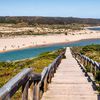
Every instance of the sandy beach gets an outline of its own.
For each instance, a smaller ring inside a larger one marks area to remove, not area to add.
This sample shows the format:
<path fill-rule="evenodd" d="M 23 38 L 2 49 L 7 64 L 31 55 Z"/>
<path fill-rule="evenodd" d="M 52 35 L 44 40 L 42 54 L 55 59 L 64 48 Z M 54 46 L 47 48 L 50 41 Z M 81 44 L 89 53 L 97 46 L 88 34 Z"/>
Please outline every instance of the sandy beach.
<path fill-rule="evenodd" d="M 69 42 L 78 41 L 84 39 L 100 39 L 100 31 L 84 30 L 80 30 L 82 31 L 72 32 L 67 35 L 63 34 L 47 35 L 39 35 L 35 36 L 37 35 L 24 36 L 20 36 L 5 38 L 0 38 L 0 52 L 7 52 L 5 51 L 20 49 L 30 47 L 42 46 L 52 44 L 61 43 L 65 43 Z"/>

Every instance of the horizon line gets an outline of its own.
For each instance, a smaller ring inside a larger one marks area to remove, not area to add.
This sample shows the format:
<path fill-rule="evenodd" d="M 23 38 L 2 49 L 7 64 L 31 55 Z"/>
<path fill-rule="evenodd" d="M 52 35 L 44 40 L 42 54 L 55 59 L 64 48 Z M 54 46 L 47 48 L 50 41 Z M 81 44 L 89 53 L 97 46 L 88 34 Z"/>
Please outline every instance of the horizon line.
<path fill-rule="evenodd" d="M 100 18 L 88 17 L 81 17 L 69 16 L 36 16 L 32 15 L 34 16 L 30 15 L 17 15 L 19 16 L 15 15 L 12 16 L 8 15 L 0 15 L 0 17 L 45 17 L 56 18 L 54 17 L 63 18 L 75 18 L 88 19 L 100 19 Z"/>

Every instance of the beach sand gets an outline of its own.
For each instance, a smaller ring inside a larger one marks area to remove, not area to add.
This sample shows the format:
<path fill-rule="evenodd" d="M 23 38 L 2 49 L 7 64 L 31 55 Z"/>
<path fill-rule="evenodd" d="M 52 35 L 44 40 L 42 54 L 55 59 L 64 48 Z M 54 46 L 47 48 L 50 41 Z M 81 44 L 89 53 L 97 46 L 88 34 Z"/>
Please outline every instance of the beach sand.
<path fill-rule="evenodd" d="M 100 39 L 100 31 L 84 30 L 80 30 L 82 31 L 72 32 L 71 32 L 67 35 L 63 34 L 47 35 L 36 35 L 24 36 L 20 36 L 5 38 L 0 38 L 0 52 L 7 52 L 5 51 L 20 49 L 30 47 L 42 46 L 52 44 L 61 43 L 65 43 L 69 42 L 78 41 L 84 39 Z"/>

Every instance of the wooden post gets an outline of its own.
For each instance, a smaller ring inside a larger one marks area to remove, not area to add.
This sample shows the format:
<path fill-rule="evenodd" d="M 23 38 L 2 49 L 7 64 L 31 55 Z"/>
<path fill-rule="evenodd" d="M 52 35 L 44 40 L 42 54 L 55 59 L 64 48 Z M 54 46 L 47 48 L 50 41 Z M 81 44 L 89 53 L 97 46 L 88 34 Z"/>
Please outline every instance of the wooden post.
<path fill-rule="evenodd" d="M 82 65 L 82 57 L 80 57 L 80 62 Z"/>
<path fill-rule="evenodd" d="M 28 91 L 29 85 L 29 81 L 24 85 L 22 87 L 22 100 L 28 100 Z"/>
<path fill-rule="evenodd" d="M 58 64 L 54 64 L 54 72 L 55 74 L 58 66 L 56 65 Z"/>
<path fill-rule="evenodd" d="M 85 66 L 87 66 L 87 62 L 88 63 L 86 58 L 85 62 Z"/>
<path fill-rule="evenodd" d="M 47 80 L 47 76 L 46 74 L 44 81 L 44 92 L 48 91 L 47 90 L 48 85 Z"/>
<path fill-rule="evenodd" d="M 86 58 L 86 67 L 88 64 L 88 60 Z"/>
<path fill-rule="evenodd" d="M 34 94 L 33 99 L 34 100 L 40 100 L 40 91 L 39 84 L 36 82 L 34 86 L 34 91 L 33 91 L 34 93 L 33 96 Z"/>
<path fill-rule="evenodd" d="M 48 82 L 51 83 L 51 72 L 50 70 L 48 77 Z"/>
<path fill-rule="evenodd" d="M 38 82 L 37 85 L 37 100 L 40 100 L 40 87 Z"/>
<path fill-rule="evenodd" d="M 85 67 L 85 58 L 83 64 Z"/>
<path fill-rule="evenodd" d="M 84 66 L 84 58 L 82 56 L 82 63 Z"/>
<path fill-rule="evenodd" d="M 95 73 L 94 73 L 96 77 L 96 73 L 97 69 L 95 65 Z"/>
<path fill-rule="evenodd" d="M 99 64 L 96 62 L 94 62 L 95 72 L 95 77 L 97 72 L 97 71 L 99 67 Z"/>
<path fill-rule="evenodd" d="M 54 77 L 54 66 L 52 69 L 52 77 Z"/>
<path fill-rule="evenodd" d="M 34 83 L 32 83 L 29 88 L 28 91 L 28 100 L 33 100 L 33 93 L 34 87 Z"/>
<path fill-rule="evenodd" d="M 91 74 L 93 70 L 93 65 L 91 61 L 90 70 Z"/>

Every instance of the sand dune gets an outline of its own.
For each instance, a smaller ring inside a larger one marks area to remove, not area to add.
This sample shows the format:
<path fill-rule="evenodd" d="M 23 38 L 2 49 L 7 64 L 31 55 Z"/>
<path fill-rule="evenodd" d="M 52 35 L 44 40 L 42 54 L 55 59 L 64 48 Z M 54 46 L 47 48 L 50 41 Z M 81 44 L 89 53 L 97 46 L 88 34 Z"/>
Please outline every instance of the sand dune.
<path fill-rule="evenodd" d="M 83 31 L 73 32 L 72 32 L 67 35 L 63 34 L 49 35 L 31 36 L 33 35 L 29 36 L 20 36 L 5 38 L 1 38 L 0 41 L 0 52 L 5 52 L 9 50 L 14 50 L 28 47 L 33 46 L 38 46 L 51 44 L 60 43 L 71 42 L 80 40 L 85 39 L 100 38 L 100 32 L 98 31 L 82 30 Z"/>

